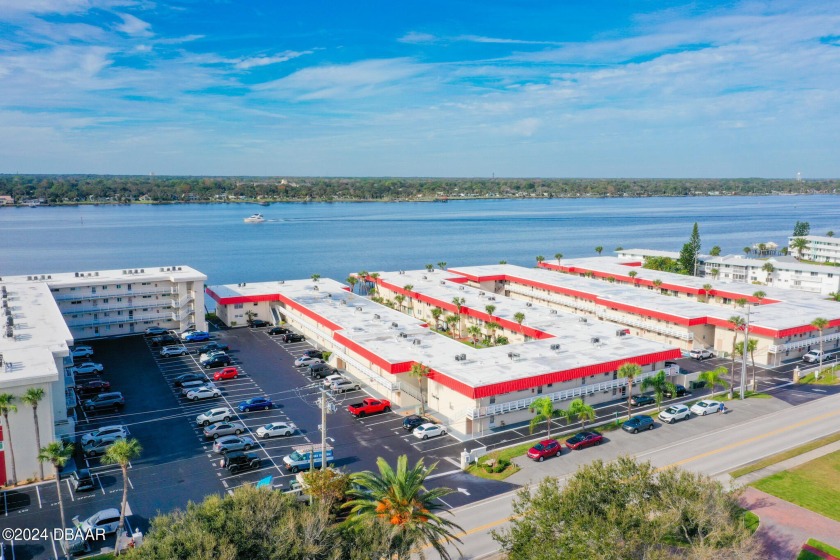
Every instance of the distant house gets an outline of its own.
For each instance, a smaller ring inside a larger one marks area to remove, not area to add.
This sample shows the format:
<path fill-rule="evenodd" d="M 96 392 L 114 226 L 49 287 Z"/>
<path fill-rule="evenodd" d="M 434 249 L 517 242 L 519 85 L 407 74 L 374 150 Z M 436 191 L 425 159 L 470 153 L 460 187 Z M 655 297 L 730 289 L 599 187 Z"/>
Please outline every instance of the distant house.
<path fill-rule="evenodd" d="M 12 196 L 8 195 L 0 195 L 0 206 L 10 205 L 14 205 L 14 200 Z"/>

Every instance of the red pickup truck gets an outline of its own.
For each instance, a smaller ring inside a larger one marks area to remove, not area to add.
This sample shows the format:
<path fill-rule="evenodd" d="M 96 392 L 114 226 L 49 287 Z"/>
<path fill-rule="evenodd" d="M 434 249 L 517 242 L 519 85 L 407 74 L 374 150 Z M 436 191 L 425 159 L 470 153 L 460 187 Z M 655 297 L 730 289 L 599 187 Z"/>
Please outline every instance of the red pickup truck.
<path fill-rule="evenodd" d="M 383 399 L 381 400 L 372 398 L 368 398 L 360 403 L 352 404 L 348 406 L 348 411 L 355 416 L 362 418 L 368 415 L 383 412 L 389 412 L 391 409 L 391 405 L 390 401 Z"/>

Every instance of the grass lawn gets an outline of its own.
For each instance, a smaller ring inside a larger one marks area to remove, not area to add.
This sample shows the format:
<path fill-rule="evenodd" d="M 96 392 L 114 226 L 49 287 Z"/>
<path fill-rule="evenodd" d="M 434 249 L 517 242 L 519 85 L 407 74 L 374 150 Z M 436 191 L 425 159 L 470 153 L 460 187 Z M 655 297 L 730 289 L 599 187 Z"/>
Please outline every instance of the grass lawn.
<path fill-rule="evenodd" d="M 754 513 L 746 509 L 743 514 L 744 526 L 749 530 L 751 534 L 756 532 L 755 531 L 759 528 L 760 520 L 758 516 Z"/>
<path fill-rule="evenodd" d="M 737 478 L 788 459 L 835 442 L 840 440 L 840 432 L 818 439 L 798 447 L 779 453 L 773 455 L 740 468 L 730 473 L 733 478 Z"/>
<path fill-rule="evenodd" d="M 823 552 L 825 552 L 837 558 L 840 558 L 840 550 L 814 539 L 808 539 L 807 544 Z M 804 550 L 798 555 L 797 560 L 821 560 L 821 557 L 809 551 Z"/>
<path fill-rule="evenodd" d="M 753 486 L 763 491 L 795 504 L 813 511 L 840 522 L 840 450 L 786 471 L 775 474 L 755 482 Z"/>
<path fill-rule="evenodd" d="M 831 368 L 823 369 L 821 376 L 819 380 L 815 379 L 815 373 L 810 373 L 800 378 L 799 383 L 804 384 L 830 385 L 834 385 L 840 382 L 837 375 L 838 367 L 833 367 Z"/>

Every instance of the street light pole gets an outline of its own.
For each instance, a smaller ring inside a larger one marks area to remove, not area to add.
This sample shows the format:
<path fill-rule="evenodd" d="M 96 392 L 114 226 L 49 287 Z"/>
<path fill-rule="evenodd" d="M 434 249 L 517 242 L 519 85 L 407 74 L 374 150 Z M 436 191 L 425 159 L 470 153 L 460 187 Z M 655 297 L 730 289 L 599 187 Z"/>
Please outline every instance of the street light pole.
<path fill-rule="evenodd" d="M 749 340 L 750 310 L 749 304 L 747 304 L 747 314 L 744 335 L 744 341 L 742 349 L 742 368 L 741 377 L 740 396 L 740 400 L 745 400 L 745 389 L 747 373 L 747 356 Z M 754 386 L 752 390 L 756 390 Z"/>

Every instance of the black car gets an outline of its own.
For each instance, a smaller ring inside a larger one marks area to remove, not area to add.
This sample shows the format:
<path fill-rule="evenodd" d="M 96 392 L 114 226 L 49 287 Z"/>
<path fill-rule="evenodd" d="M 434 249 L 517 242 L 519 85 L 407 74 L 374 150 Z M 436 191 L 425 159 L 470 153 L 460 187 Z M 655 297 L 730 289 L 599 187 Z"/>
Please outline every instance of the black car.
<path fill-rule="evenodd" d="M 167 333 L 169 330 L 161 327 L 150 327 L 145 330 L 144 335 L 145 337 L 159 336 Z"/>
<path fill-rule="evenodd" d="M 319 359 L 323 359 L 323 355 L 322 351 L 314 349 L 309 350 L 305 351 L 303 355 L 306 356 Z"/>
<path fill-rule="evenodd" d="M 177 376 L 174 380 L 174 385 L 177 387 L 181 387 L 185 383 L 195 381 L 207 381 L 208 379 L 204 374 L 196 373 L 187 373 Z"/>
<path fill-rule="evenodd" d="M 322 379 L 330 375 L 336 374 L 340 371 L 325 363 L 319 363 L 311 365 L 307 368 L 309 376 L 319 379 Z"/>
<path fill-rule="evenodd" d="M 85 397 L 105 392 L 110 390 L 110 382 L 103 380 L 93 380 L 77 385 L 76 389 L 77 394 L 81 397 Z"/>
<path fill-rule="evenodd" d="M 288 333 L 282 336 L 282 341 L 287 343 L 290 342 L 300 342 L 305 340 L 304 336 L 300 334 L 294 333 Z"/>
<path fill-rule="evenodd" d="M 622 424 L 622 429 L 635 434 L 642 430 L 650 430 L 654 428 L 654 422 L 651 416 L 643 415 L 637 415 L 639 416 L 634 416 Z"/>
<path fill-rule="evenodd" d="M 292 332 L 288 328 L 277 326 L 276 326 L 269 329 L 268 334 L 273 335 L 279 335 L 286 334 Z"/>
<path fill-rule="evenodd" d="M 93 477 L 88 469 L 80 469 L 72 472 L 69 477 L 69 482 L 75 492 L 80 492 L 93 490 L 96 486 Z"/>
<path fill-rule="evenodd" d="M 270 324 L 268 321 L 257 319 L 253 319 L 248 321 L 248 326 L 252 328 L 260 328 L 270 326 Z"/>
<path fill-rule="evenodd" d="M 412 415 L 405 418 L 402 425 L 403 429 L 410 432 L 420 425 L 431 422 L 430 420 L 424 417 L 417 415 Z"/>
<path fill-rule="evenodd" d="M 150 343 L 152 347 L 164 346 L 174 344 L 180 344 L 181 340 L 175 335 L 170 333 L 155 337 L 151 338 Z"/>
<path fill-rule="evenodd" d="M 214 356 L 208 360 L 201 363 L 204 368 L 209 368 L 225 366 L 230 365 L 231 361 L 231 357 L 226 354 L 220 354 Z"/>
<path fill-rule="evenodd" d="M 101 393 L 90 399 L 84 401 L 83 405 L 85 410 L 89 412 L 103 410 L 118 410 L 125 404 L 125 400 L 123 396 L 120 392 L 111 392 L 109 393 Z"/>
<path fill-rule="evenodd" d="M 654 397 L 650 395 L 638 395 L 630 398 L 630 404 L 633 406 L 643 406 L 647 405 L 654 404 L 656 401 Z"/>
<path fill-rule="evenodd" d="M 675 385 L 675 393 L 677 397 L 681 397 L 686 395 L 688 393 L 686 389 L 683 385 Z M 671 390 L 667 388 L 662 392 L 666 398 L 671 398 L 675 394 L 670 391 Z"/>
<path fill-rule="evenodd" d="M 261 461 L 259 457 L 254 453 L 248 453 L 240 451 L 226 453 L 220 462 L 220 467 L 225 468 L 232 473 L 239 472 L 251 469 L 256 469 L 260 467 Z"/>
<path fill-rule="evenodd" d="M 229 346 L 220 342 L 212 341 L 200 347 L 196 352 L 198 355 L 202 354 L 217 350 L 225 351 L 225 352 L 229 351 Z"/>

